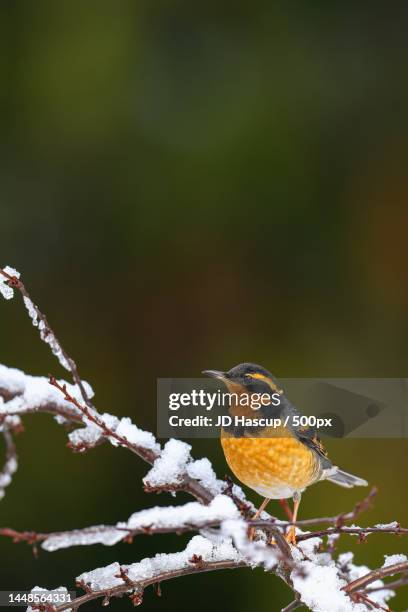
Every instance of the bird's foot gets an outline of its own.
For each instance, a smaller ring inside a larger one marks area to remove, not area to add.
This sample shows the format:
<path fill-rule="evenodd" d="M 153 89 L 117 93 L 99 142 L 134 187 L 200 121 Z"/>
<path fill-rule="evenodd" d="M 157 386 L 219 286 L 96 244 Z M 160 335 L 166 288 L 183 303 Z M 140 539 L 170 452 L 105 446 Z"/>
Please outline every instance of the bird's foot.
<path fill-rule="evenodd" d="M 293 546 L 297 546 L 296 535 L 296 527 L 293 525 L 289 527 L 289 529 L 285 535 L 285 539 L 287 543 L 293 545 Z"/>

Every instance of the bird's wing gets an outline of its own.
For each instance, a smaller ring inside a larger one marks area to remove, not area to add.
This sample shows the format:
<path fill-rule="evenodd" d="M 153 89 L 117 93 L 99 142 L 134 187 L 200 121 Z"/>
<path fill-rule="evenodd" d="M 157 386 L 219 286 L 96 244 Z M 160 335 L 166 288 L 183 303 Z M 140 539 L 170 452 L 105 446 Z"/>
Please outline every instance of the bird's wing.
<path fill-rule="evenodd" d="M 324 446 L 317 434 L 317 431 L 315 427 L 307 426 L 292 426 L 290 428 L 292 432 L 297 438 L 301 442 L 317 454 L 321 462 L 323 469 L 328 469 L 332 467 L 332 463 Z M 301 416 L 301 412 L 295 408 L 287 398 L 286 396 L 282 395 L 281 402 L 281 412 L 282 416 L 290 415 L 290 417 L 297 416 Z M 293 422 L 291 418 L 289 422 Z"/>
<path fill-rule="evenodd" d="M 320 439 L 317 435 L 313 428 L 302 428 L 302 430 L 295 432 L 299 440 L 314 451 L 315 451 L 322 461 L 322 465 L 325 469 L 331 467 L 332 463 L 329 458 L 326 450 L 323 444 Z"/>

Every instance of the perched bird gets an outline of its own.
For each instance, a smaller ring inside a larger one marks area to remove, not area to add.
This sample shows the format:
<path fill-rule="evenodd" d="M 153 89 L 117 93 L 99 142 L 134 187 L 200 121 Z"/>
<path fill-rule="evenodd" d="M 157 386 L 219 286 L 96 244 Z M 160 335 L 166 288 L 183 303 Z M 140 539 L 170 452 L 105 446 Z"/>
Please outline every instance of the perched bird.
<path fill-rule="evenodd" d="M 364 486 L 368 484 L 365 480 L 343 471 L 332 464 L 323 445 L 317 436 L 315 428 L 307 426 L 293 426 L 294 417 L 302 415 L 289 401 L 273 376 L 263 367 L 250 363 L 243 363 L 225 372 L 214 370 L 204 370 L 204 374 L 223 381 L 232 397 L 229 408 L 229 414 L 234 418 L 231 425 L 222 429 L 221 442 L 227 463 L 232 471 L 239 480 L 265 498 L 254 517 L 258 518 L 270 500 L 293 498 L 293 508 L 292 521 L 296 523 L 301 494 L 309 485 L 322 480 L 328 480 L 343 487 Z M 240 401 L 243 394 L 252 397 L 256 394 L 266 394 L 272 400 L 257 410 Z M 245 424 L 235 425 L 235 420 L 248 423 L 247 419 L 259 419 L 263 417 L 283 423 L 287 422 L 287 426 L 252 427 Z M 286 536 L 288 542 L 296 545 L 296 528 L 292 524 Z M 234 419 L 244 415 L 245 419 Z"/>

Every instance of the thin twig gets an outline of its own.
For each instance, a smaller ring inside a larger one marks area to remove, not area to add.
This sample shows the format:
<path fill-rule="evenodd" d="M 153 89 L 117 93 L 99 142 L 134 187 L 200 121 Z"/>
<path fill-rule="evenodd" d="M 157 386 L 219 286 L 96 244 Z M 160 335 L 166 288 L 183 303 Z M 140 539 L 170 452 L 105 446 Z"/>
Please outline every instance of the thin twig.
<path fill-rule="evenodd" d="M 9 400 L 19 396 L 22 393 L 6 394 L 4 390 L 0 387 L 0 399 L 2 397 L 5 403 L 2 407 L 3 412 L 0 415 L 0 422 L 9 416 L 18 416 L 20 417 L 29 414 L 34 414 L 41 413 L 50 414 L 56 416 L 58 415 L 64 418 L 67 422 L 78 423 L 83 423 L 83 419 L 81 415 L 67 407 L 68 408 L 63 407 L 52 402 L 47 402 L 45 403 L 41 402 L 37 405 L 27 407 L 22 410 L 19 408 L 14 410 L 8 409 L 6 404 Z"/>
<path fill-rule="evenodd" d="M 66 385 L 61 385 L 54 377 L 50 375 L 49 380 L 50 384 L 55 387 L 63 394 L 65 399 L 81 412 L 85 418 L 99 427 L 106 438 L 113 438 L 122 446 L 127 448 L 151 465 L 160 455 L 151 449 L 129 442 L 126 437 L 120 435 L 106 424 L 95 408 L 90 408 L 86 405 L 82 404 L 67 391 Z M 170 485 L 165 490 L 171 490 L 180 489 L 191 494 L 204 504 L 210 503 L 214 496 L 210 491 L 200 484 L 197 480 L 185 475 L 180 485 L 176 486 Z"/>
<path fill-rule="evenodd" d="M 280 505 L 284 511 L 289 521 L 292 521 L 293 519 L 293 513 L 290 507 L 289 503 L 287 499 L 279 499 L 278 501 Z"/>
<path fill-rule="evenodd" d="M 356 527 L 348 527 L 344 526 L 346 522 L 353 520 L 360 514 L 371 506 L 372 502 L 378 491 L 376 487 L 373 487 L 369 494 L 362 500 L 356 504 L 352 511 L 334 516 L 300 520 L 295 522 L 283 521 L 274 518 L 268 519 L 260 519 L 249 521 L 251 526 L 266 530 L 273 526 L 285 528 L 292 525 L 301 526 L 315 525 L 325 523 L 332 524 L 336 526 L 322 530 L 299 534 L 296 537 L 297 541 L 304 541 L 316 537 L 321 537 L 336 534 L 343 534 L 358 535 L 362 541 L 366 535 L 373 533 L 387 533 L 397 535 L 408 535 L 408 529 L 398 525 L 394 527 L 368 527 L 364 528 Z"/>
<path fill-rule="evenodd" d="M 134 528 L 118 527 L 114 525 L 103 525 L 68 531 L 64 531 L 43 533 L 30 531 L 17 531 L 11 528 L 0 528 L 0 536 L 12 538 L 14 542 L 26 542 L 32 545 L 53 537 L 76 535 L 88 535 L 98 533 L 107 533 L 113 530 L 123 531 L 123 540 L 129 542 L 136 536 L 142 535 L 164 534 L 174 532 L 178 534 L 210 528 L 218 527 L 222 521 L 218 520 L 213 520 L 195 524 L 184 524 L 179 526 L 159 527 L 150 524 Z M 248 526 L 254 526 L 267 531 L 273 536 L 284 557 L 291 558 L 290 548 L 282 534 L 282 529 L 293 524 L 302 525 L 306 522 L 320 523 L 330 521 L 337 524 L 338 516 L 346 517 L 350 520 L 355 517 L 355 510 L 346 514 L 330 517 L 311 519 L 294 523 L 279 521 L 273 518 L 266 520 L 255 520 L 247 519 Z M 321 537 L 334 534 L 346 534 L 363 536 L 372 533 L 388 533 L 396 535 L 408 535 L 408 529 L 399 526 L 386 528 L 374 527 L 359 528 L 355 527 L 334 527 L 319 531 L 314 531 L 297 535 L 297 541 L 304 541 L 316 537 Z M 367 507 L 363 499 L 363 501 L 355 506 L 360 508 Z"/>
<path fill-rule="evenodd" d="M 375 497 L 378 493 L 377 487 L 373 487 L 367 496 L 362 500 L 358 502 L 351 511 L 338 514 L 334 516 L 326 517 L 322 517 L 299 520 L 295 522 L 287 521 L 282 521 L 278 519 L 268 519 L 268 521 L 261 519 L 252 522 L 252 525 L 258 527 L 267 527 L 267 523 L 272 523 L 279 526 L 285 527 L 293 525 L 302 526 L 316 525 L 325 523 L 329 524 L 333 524 L 337 526 L 341 526 L 347 522 L 354 520 L 358 515 L 370 508 Z"/>
<path fill-rule="evenodd" d="M 157 535 L 171 533 L 179 534 L 211 528 L 218 527 L 222 521 L 216 520 L 194 524 L 190 522 L 179 526 L 175 525 L 167 527 L 158 527 L 152 524 L 142 526 L 135 528 L 119 527 L 115 525 L 103 525 L 73 530 L 50 532 L 17 531 L 11 528 L 0 528 L 0 537 L 11 537 L 15 543 L 26 542 L 31 545 L 49 539 L 47 538 L 77 536 L 86 536 L 88 535 L 110 533 L 114 530 L 123 532 L 123 541 L 129 542 L 135 537 L 139 535 Z M 375 528 L 333 528 L 333 530 L 318 531 L 297 535 L 297 541 L 304 541 L 316 537 L 320 537 L 334 533 L 344 534 L 359 535 L 367 533 L 391 533 L 395 535 L 408 535 L 408 529 L 398 528 L 381 529 Z M 290 549 L 281 531 L 277 526 L 272 525 L 265 528 L 272 534 L 278 546 L 283 554 L 288 557 L 290 556 Z M 248 525 L 251 526 L 252 522 L 248 520 Z"/>
<path fill-rule="evenodd" d="M 280 611 L 283 612 L 292 612 L 299 607 L 301 607 L 303 604 L 297 599 L 294 600 L 284 608 Z"/>
<path fill-rule="evenodd" d="M 96 420 L 99 416 L 90 398 L 87 393 L 75 362 L 62 345 L 48 322 L 47 318 L 33 301 L 30 294 L 21 280 L 16 276 L 8 274 L 0 267 L 0 272 L 8 281 L 10 286 L 19 291 L 23 298 L 30 301 L 31 306 L 34 310 L 37 318 L 38 324 L 42 323 L 43 327 L 41 334 L 45 336 L 52 335 L 58 346 L 72 376 L 74 382 L 79 389 L 84 402 L 85 406 L 81 405 L 73 397 L 69 395 L 65 398 L 72 403 L 89 419 L 96 424 Z M 152 465 L 159 455 L 155 453 L 150 449 L 146 449 L 140 446 L 130 444 L 125 438 L 117 435 L 104 424 L 102 419 L 99 419 L 102 425 L 102 429 L 108 436 L 113 437 L 123 446 L 127 447 L 148 463 Z M 183 480 L 182 486 L 184 491 L 192 495 L 198 500 L 205 504 L 210 503 L 214 495 L 196 480 L 190 477 L 186 474 Z M 51 379 L 55 381 L 54 376 L 49 378 L 52 385 Z M 92 419 L 91 412 L 95 413 Z M 57 413 L 61 414 L 61 410 Z M 122 438 L 122 442 L 118 439 Z"/>
<path fill-rule="evenodd" d="M 6 448 L 5 458 L 5 462 L 3 467 L 0 473 L 0 480 L 2 484 L 0 487 L 0 498 L 4 495 L 4 491 L 5 487 L 11 483 L 12 475 L 16 472 L 18 464 L 16 448 L 14 443 L 13 436 L 8 426 L 4 423 L 2 432 Z"/>
<path fill-rule="evenodd" d="M 109 438 L 113 438 L 151 465 L 161 455 L 152 450 L 131 443 L 124 437 L 119 435 L 112 429 L 108 427 L 96 409 L 80 403 L 69 393 L 63 384 L 57 382 L 54 377 L 50 376 L 50 383 L 59 390 L 74 409 L 67 406 L 62 406 L 51 401 L 43 402 L 39 401 L 38 405 L 30 406 L 22 410 L 21 408 L 7 409 L 7 402 L 19 396 L 22 392 L 15 392 L 11 393 L 7 390 L 0 387 L 0 397 L 5 401 L 0 418 L 0 423 L 8 416 L 22 416 L 33 413 L 48 413 L 64 417 L 66 423 L 84 423 L 86 418 L 101 428 L 103 436 L 98 444 Z M 209 504 L 215 495 L 198 481 L 185 474 L 180 484 L 164 486 L 160 490 L 172 491 L 182 490 L 190 494 L 202 503 Z M 145 491 L 159 491 L 146 486 Z M 75 450 L 79 450 L 70 443 L 68 445 Z M 82 447 L 87 448 L 86 443 Z"/>
<path fill-rule="evenodd" d="M 346 585 L 343 590 L 349 594 L 364 588 L 369 584 L 377 580 L 381 580 L 385 577 L 401 573 L 408 571 L 408 561 L 399 563 L 384 567 L 374 570 Z"/>
<path fill-rule="evenodd" d="M 74 382 L 78 387 L 82 397 L 87 406 L 91 408 L 94 407 L 88 395 L 82 380 L 79 374 L 77 366 L 75 362 L 66 351 L 49 324 L 47 318 L 33 301 L 30 294 L 21 280 L 15 276 L 10 275 L 1 268 L 0 269 L 0 274 L 7 278 L 11 287 L 19 291 L 22 296 L 28 300 L 29 300 L 36 314 L 38 322 L 42 322 L 44 326 L 43 330 L 45 336 L 52 334 L 61 351 L 61 353 L 67 364 Z"/>
<path fill-rule="evenodd" d="M 360 592 L 356 592 L 351 594 L 350 593 L 350 598 L 356 603 L 364 602 L 364 603 L 369 605 L 371 609 L 372 608 L 384 611 L 385 612 L 391 612 L 390 608 L 385 608 L 378 603 L 369 598 L 365 593 Z"/>
<path fill-rule="evenodd" d="M 205 522 L 201 524 L 186 524 L 181 526 L 157 527 L 154 525 L 141 526 L 137 528 L 130 528 L 105 525 L 64 531 L 48 532 L 18 531 L 11 528 L 0 528 L 0 537 L 7 537 L 12 539 L 14 543 L 26 542 L 27 544 L 32 545 L 42 542 L 50 538 L 63 537 L 86 536 L 98 534 L 107 534 L 114 531 L 123 532 L 123 536 L 122 540 L 130 543 L 135 536 L 142 535 L 155 535 L 172 533 L 181 534 L 193 531 L 199 531 L 204 528 L 215 527 L 219 525 L 219 521 Z"/>
<path fill-rule="evenodd" d="M 65 400 L 70 403 L 81 412 L 84 418 L 88 421 L 90 421 L 96 425 L 102 430 L 104 437 L 114 439 L 122 446 L 127 448 L 149 463 L 151 464 L 160 455 L 152 450 L 132 443 L 125 437 L 120 435 L 113 429 L 106 424 L 102 417 L 94 408 L 90 409 L 87 405 L 82 404 L 68 392 L 66 385 L 59 383 L 51 374 L 49 377 L 49 383 L 60 391 L 63 395 Z"/>
<path fill-rule="evenodd" d="M 408 529 L 405 528 L 399 527 L 387 527 L 383 528 L 379 527 L 355 528 L 351 527 L 334 527 L 323 530 L 296 535 L 297 541 L 303 541 L 315 537 L 321 537 L 336 534 L 342 534 L 359 535 L 362 540 L 365 536 L 372 533 L 387 533 L 395 535 L 408 535 Z"/>
<path fill-rule="evenodd" d="M 0 536 L 7 537 L 11 538 L 15 544 L 16 543 L 25 542 L 31 545 L 33 545 L 44 540 L 48 538 L 51 534 L 29 531 L 17 531 L 11 528 L 0 528 Z M 53 535 L 57 534 L 52 534 Z"/>
<path fill-rule="evenodd" d="M 389 590 L 393 590 L 402 586 L 408 586 L 408 575 L 407 575 L 405 576 L 404 576 L 398 580 L 393 581 L 386 583 L 382 586 L 374 587 L 369 587 L 366 591 L 367 593 L 371 593 L 377 591 L 381 591 L 391 589 Z"/>
<path fill-rule="evenodd" d="M 56 337 L 45 316 L 34 303 L 21 280 L 0 268 L 0 272 L 7 280 L 9 285 L 20 292 L 34 324 L 39 326 L 41 339 L 49 344 L 64 366 L 69 370 L 84 402 L 79 401 L 68 392 L 66 384 L 59 383 L 52 375 L 48 381 L 63 394 L 65 400 L 76 409 L 72 410 L 53 405 L 29 407 L 26 412 L 46 411 L 63 416 L 69 421 L 95 424 L 101 431 L 101 438 L 112 440 L 136 454 L 151 465 L 160 457 L 160 452 L 131 442 L 108 425 L 93 405 L 73 359 L 68 355 Z M 401 527 L 345 527 L 346 522 L 352 520 L 369 507 L 377 491 L 373 489 L 367 497 L 357 504 L 351 512 L 331 517 L 309 519 L 292 523 L 274 519 L 250 521 L 251 508 L 232 494 L 232 487 L 227 485 L 226 494 L 231 496 L 250 526 L 266 530 L 268 536 L 272 536 L 282 556 L 275 571 L 294 591 L 296 598 L 283 611 L 290 612 L 300 606 L 300 596 L 293 587 L 291 572 L 297 568 L 292 556 L 292 550 L 283 536 L 282 529 L 289 525 L 313 525 L 327 523 L 332 526 L 326 529 L 297 536 L 298 541 L 320 536 L 336 534 L 348 534 L 359 535 L 361 540 L 369 533 L 391 533 L 404 536 L 408 530 Z M 156 585 L 166 580 L 191 574 L 244 567 L 250 563 L 228 560 L 213 562 L 205 562 L 200 555 L 193 555 L 188 565 L 178 570 L 163 571 L 145 580 L 131 581 L 125 568 L 121 568 L 118 577 L 123 583 L 113 588 L 92 591 L 91 585 L 77 584 L 86 590 L 85 594 L 71 601 L 53 608 L 54 612 L 62 612 L 70 608 L 75 610 L 86 602 L 103 597 L 103 604 L 109 604 L 109 598 L 128 594 L 135 606 L 141 603 L 144 589 L 151 584 Z M 140 533 L 166 533 L 170 531 L 181 532 L 219 525 L 220 521 L 208 521 L 201 524 L 185 524 L 166 529 L 149 525 L 134 529 L 104 526 L 51 534 L 30 532 L 19 532 L 9 528 L 0 529 L 0 535 L 13 538 L 15 542 L 24 541 L 34 546 L 53 536 L 93 534 L 110 530 L 124 531 L 124 540 Z M 386 589 L 407 584 L 408 561 L 374 570 L 342 588 L 354 601 L 362 601 L 369 606 L 387 610 L 369 598 L 368 594 L 378 588 L 365 588 L 376 580 L 395 574 L 404 574 L 401 579 L 381 588 Z M 147 485 L 147 490 L 182 490 L 191 494 L 203 503 L 209 503 L 214 497 L 213 493 L 186 473 L 181 483 L 176 485 L 169 484 L 158 489 Z M 4 431 L 10 466 L 15 458 L 15 447 L 10 433 L 5 427 Z M 0 395 L 6 403 L 18 395 L 6 389 L 0 389 Z M 9 414 L 4 411 L 2 423 Z M 9 469 L 5 474 L 12 474 Z M 33 607 L 45 608 L 41 605 Z M 19 416 L 25 411 L 19 411 Z"/>

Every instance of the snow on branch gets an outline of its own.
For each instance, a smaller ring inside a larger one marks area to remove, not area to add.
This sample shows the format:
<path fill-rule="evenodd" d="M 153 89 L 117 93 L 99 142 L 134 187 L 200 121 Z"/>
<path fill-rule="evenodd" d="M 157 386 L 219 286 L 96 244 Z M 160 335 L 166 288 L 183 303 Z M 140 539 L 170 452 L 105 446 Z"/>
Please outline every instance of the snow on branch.
<path fill-rule="evenodd" d="M 375 609 L 389 611 L 388 602 L 398 588 L 408 584 L 408 562 L 405 555 L 385 555 L 384 565 L 376 570 L 353 564 L 353 552 L 336 555 L 336 546 L 340 537 L 346 535 L 357 536 L 361 542 L 371 533 L 407 535 L 408 530 L 395 522 L 360 528 L 352 522 L 369 507 L 376 493 L 375 489 L 349 512 L 330 517 L 314 518 L 296 522 L 298 546 L 292 546 L 285 540 L 285 529 L 293 523 L 279 520 L 264 512 L 259 519 L 253 520 L 255 510 L 240 488 L 229 480 L 218 480 L 208 458 L 192 459 L 190 445 L 178 440 L 169 440 L 162 449 L 152 433 L 142 430 L 129 419 L 98 411 L 92 401 L 93 389 L 80 377 L 77 366 L 61 344 L 44 315 L 32 299 L 16 270 L 7 266 L 0 270 L 0 294 L 9 301 L 17 290 L 21 295 L 31 321 L 60 363 L 72 375 L 72 383 L 53 377 L 35 377 L 0 364 L 0 432 L 5 440 L 6 456 L 0 475 L 0 498 L 17 467 L 16 453 L 13 435 L 21 430 L 23 416 L 34 413 L 51 413 L 60 425 L 69 425 L 68 445 L 73 451 L 84 452 L 106 441 L 130 451 L 151 466 L 142 482 L 147 492 L 185 491 L 197 500 L 180 506 L 156 507 L 134 512 L 127 521 L 53 533 L 43 533 L 1 528 L 0 535 L 41 548 L 49 552 L 74 546 L 99 544 L 113 546 L 122 540 L 131 543 L 134 536 L 175 532 L 198 531 L 184 550 L 176 553 L 164 553 L 125 566 L 116 561 L 107 566 L 84 572 L 75 580 L 84 593 L 72 601 L 56 606 L 37 604 L 30 607 L 56 612 L 78 608 L 89 601 L 100 598 L 105 606 L 112 597 L 128 595 L 134 605 L 141 604 L 144 588 L 154 584 L 159 595 L 161 582 L 195 573 L 241 568 L 261 568 L 284 581 L 291 592 L 293 601 L 284 609 L 289 612 L 304 604 L 315 612 L 364 612 Z M 325 529 L 303 532 L 300 527 L 328 525 Z M 49 592 L 66 592 L 65 586 Z M 389 577 L 400 575 L 398 579 L 386 582 Z"/>
<path fill-rule="evenodd" d="M 299 520 L 294 523 L 287 521 L 280 521 L 274 518 L 270 519 L 260 519 L 250 522 L 251 525 L 262 529 L 266 529 L 270 526 L 286 527 L 295 524 L 297 527 L 324 524 L 332 524 L 332 527 L 312 532 L 299 533 L 297 537 L 297 541 L 303 541 L 315 537 L 320 537 L 327 536 L 333 544 L 340 534 L 354 535 L 359 536 L 359 542 L 364 541 L 369 534 L 376 533 L 387 533 L 395 535 L 408 535 L 408 529 L 403 527 L 396 521 L 386 524 L 378 524 L 373 527 L 359 527 L 355 525 L 345 526 L 346 522 L 352 521 L 360 514 L 371 507 L 373 500 L 378 492 L 377 488 L 373 487 L 367 496 L 356 504 L 352 511 L 345 513 L 341 513 L 335 516 Z"/>
<path fill-rule="evenodd" d="M 33 545 L 42 542 L 41 547 L 45 550 L 50 552 L 74 546 L 83 545 L 102 544 L 110 547 L 122 540 L 129 542 L 136 536 L 140 534 L 152 535 L 172 532 L 179 533 L 190 531 L 198 531 L 202 529 L 219 525 L 223 521 L 240 517 L 239 510 L 230 498 L 224 495 L 217 495 L 208 506 L 195 502 L 190 502 L 181 506 L 161 507 L 155 507 L 133 513 L 126 522 L 118 522 L 115 526 L 99 525 L 70 531 L 50 533 L 20 532 L 7 528 L 0 529 L 0 536 L 12 537 L 15 542 L 24 541 Z"/>
<path fill-rule="evenodd" d="M 6 449 L 6 454 L 4 466 L 0 472 L 0 500 L 5 496 L 5 488 L 11 484 L 12 478 L 17 469 L 18 466 L 16 449 L 11 431 L 8 424 L 4 423 L 2 432 Z"/>
<path fill-rule="evenodd" d="M 41 339 L 52 337 L 52 342 L 47 342 L 56 356 L 71 373 L 74 385 L 70 385 L 50 375 L 48 385 L 44 377 L 30 377 L 17 370 L 12 371 L 4 366 L 0 373 L 0 402 L 3 398 L 3 405 L 0 404 L 0 419 L 8 415 L 19 415 L 29 412 L 50 412 L 56 415 L 57 421 L 61 424 L 68 422 L 82 423 L 85 427 L 71 432 L 69 446 L 74 450 L 81 452 L 93 447 L 105 440 L 109 440 L 113 445 L 126 447 L 157 469 L 156 459 L 160 461 L 161 452 L 160 447 L 152 433 L 141 430 L 127 418 L 120 419 L 107 413 L 100 415 L 92 402 L 93 392 L 90 386 L 81 379 L 75 362 L 62 345 L 49 324 L 47 318 L 33 301 L 20 277 L 20 273 L 10 266 L 0 269 L 0 291 L 6 299 L 13 298 L 15 288 L 20 292 L 33 323 L 40 328 Z M 189 456 L 185 464 L 186 472 L 177 474 L 177 482 L 162 483 L 159 487 L 146 485 L 146 491 L 183 490 L 192 495 L 199 501 L 208 504 L 216 494 L 220 493 L 224 484 L 217 480 L 209 462 L 194 463 Z M 235 485 L 233 495 L 245 505 L 244 496 L 240 488 Z M 50 391 L 50 385 L 56 389 Z"/>
<path fill-rule="evenodd" d="M 160 446 L 151 432 L 142 431 L 126 417 L 121 419 L 106 413 L 102 415 L 98 413 L 96 409 L 80 403 L 76 397 L 69 392 L 66 384 L 58 381 L 51 375 L 48 384 L 56 388 L 62 395 L 67 403 L 71 404 L 82 416 L 82 420 L 86 427 L 70 434 L 70 445 L 77 450 L 84 450 L 92 447 L 104 438 L 109 440 L 113 445 L 125 447 L 150 462 L 154 461 L 160 454 Z"/>
<path fill-rule="evenodd" d="M 246 566 L 239 554 L 230 542 L 225 541 L 220 544 L 215 544 L 201 536 L 194 536 L 182 552 L 165 554 L 158 554 L 151 559 L 147 558 L 130 565 L 121 565 L 115 562 L 105 567 L 82 573 L 76 580 L 76 585 L 87 593 L 71 602 L 54 607 L 55 612 L 76 608 L 85 603 L 103 597 L 102 605 L 108 605 L 110 598 L 127 594 L 135 606 L 142 603 L 144 589 L 150 585 L 156 585 L 156 592 L 161 595 L 160 584 L 165 581 L 191 574 L 237 568 Z"/>
<path fill-rule="evenodd" d="M 150 535 L 174 532 L 178 534 L 188 531 L 198 531 L 219 526 L 225 527 L 225 521 L 242 520 L 234 524 L 239 532 L 254 526 L 265 532 L 273 530 L 274 535 L 292 524 L 299 525 L 329 522 L 338 523 L 341 517 L 348 516 L 350 521 L 355 511 L 335 517 L 325 517 L 300 521 L 293 523 L 272 518 L 257 520 L 245 520 L 232 499 L 223 493 L 213 499 L 207 507 L 195 501 L 181 506 L 156 507 L 136 512 L 125 522 L 119 522 L 114 525 L 98 525 L 81 529 L 51 533 L 19 532 L 9 528 L 0 528 L 0 536 L 9 537 L 16 542 L 26 542 L 32 545 L 40 543 L 42 548 L 49 552 L 74 546 L 99 544 L 111 546 L 121 541 L 131 542 L 136 535 Z M 305 532 L 298 531 L 297 541 L 302 542 L 319 537 L 327 536 L 331 537 L 333 533 L 339 534 L 360 535 L 371 533 L 387 533 L 397 535 L 408 535 L 408 530 L 394 522 L 388 525 L 378 525 L 374 527 L 361 528 L 340 526 L 328 530 Z M 388 559 L 394 560 L 403 556 L 394 555 Z"/>
<path fill-rule="evenodd" d="M 28 292 L 20 279 L 20 273 L 7 265 L 4 269 L 0 269 L 0 291 L 5 299 L 11 299 L 14 295 L 14 289 L 18 290 L 23 297 L 23 301 L 33 325 L 38 328 L 41 340 L 50 346 L 50 349 L 59 361 L 62 367 L 69 371 L 76 368 L 74 363 L 65 352 L 48 323 L 45 316 L 33 302 Z"/>
<path fill-rule="evenodd" d="M 225 540 L 219 544 L 212 542 L 206 538 L 198 535 L 193 537 L 183 551 L 178 553 L 160 554 L 151 559 L 144 559 L 139 562 L 124 566 L 114 563 L 104 568 L 100 568 L 89 572 L 85 572 L 76 578 L 77 584 L 82 585 L 93 591 L 121 586 L 130 587 L 121 574 L 124 573 L 131 582 L 137 586 L 146 579 L 151 580 L 164 573 L 177 571 L 208 563 L 231 561 L 234 565 L 242 560 L 241 556 L 230 541 Z"/>
<path fill-rule="evenodd" d="M 274 548 L 260 542 L 249 542 L 234 520 L 224 524 L 225 534 L 233 533 L 233 540 L 229 537 L 219 540 L 212 540 L 202 536 L 194 536 L 184 551 L 178 553 L 160 554 L 129 565 L 124 565 L 114 562 L 107 566 L 84 572 L 76 578 L 76 585 L 86 592 L 72 601 L 55 607 L 54 612 L 72 609 L 96 599 L 102 599 L 102 605 L 107 605 L 111 598 L 127 595 L 135 606 L 142 603 L 144 588 L 154 584 L 159 594 L 161 582 L 195 573 L 260 566 L 284 579 L 293 589 L 297 599 L 284 610 L 292 610 L 303 603 L 316 612 L 365 612 L 372 609 L 389 610 L 387 603 L 396 593 L 382 579 L 387 577 L 405 573 L 408 568 L 408 562 L 399 562 L 371 572 L 366 566 L 354 565 L 352 553 L 345 553 L 334 560 L 325 552 L 320 552 L 322 541 L 318 537 L 293 549 L 293 560 L 290 570 L 290 577 L 288 581 L 282 575 L 282 560 L 276 553 Z M 403 579 L 391 584 L 405 583 Z"/>
<path fill-rule="evenodd" d="M 70 421 L 77 423 L 83 422 L 82 415 L 74 406 L 66 401 L 61 394 L 50 385 L 47 377 L 37 377 L 28 375 L 17 369 L 4 366 L 0 364 L 0 421 L 6 417 L 17 416 L 39 412 L 47 412 L 57 416 L 59 424 Z M 63 382 L 73 397 L 77 398 L 81 396 L 77 386 Z M 93 395 L 93 391 L 87 382 L 82 384 L 91 398 Z"/>

